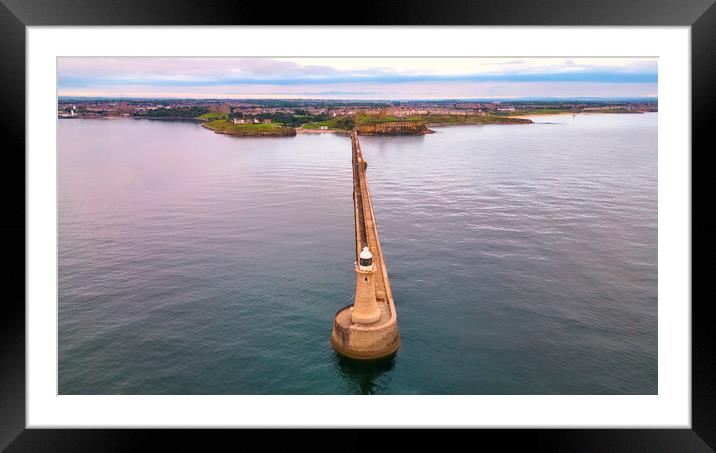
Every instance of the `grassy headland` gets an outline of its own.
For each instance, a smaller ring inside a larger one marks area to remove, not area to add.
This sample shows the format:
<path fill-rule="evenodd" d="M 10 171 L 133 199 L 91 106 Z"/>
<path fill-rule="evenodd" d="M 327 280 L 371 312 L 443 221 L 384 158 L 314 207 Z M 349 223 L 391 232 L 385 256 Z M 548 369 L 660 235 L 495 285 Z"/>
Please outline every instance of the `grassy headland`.
<path fill-rule="evenodd" d="M 199 106 L 188 107 L 168 107 L 137 112 L 132 116 L 147 118 L 194 118 L 205 122 L 201 125 L 217 133 L 238 136 L 296 136 L 296 127 L 312 133 L 322 130 L 339 133 L 347 133 L 355 128 L 360 135 L 420 135 L 432 133 L 428 126 L 495 124 L 518 124 L 531 123 L 531 120 L 514 116 L 514 112 L 504 112 L 485 114 L 457 115 L 451 114 L 429 114 L 402 116 L 390 115 L 385 112 L 377 113 L 361 112 L 330 117 L 326 114 L 312 114 L 305 110 L 297 109 L 292 112 L 266 112 L 248 115 L 235 113 L 210 111 L 207 107 Z M 556 113 L 561 111 L 542 109 L 528 112 L 537 114 Z M 246 120 L 246 124 L 237 124 L 231 121 L 235 118 Z"/>
<path fill-rule="evenodd" d="M 528 119 L 494 115 L 488 114 L 484 115 L 427 115 L 416 117 L 406 117 L 409 118 L 421 118 L 429 126 L 458 125 L 498 124 L 528 124 L 533 122 Z"/>
<path fill-rule="evenodd" d="M 533 122 L 528 119 L 486 114 L 480 115 L 461 115 L 435 114 L 404 116 L 400 117 L 380 114 L 358 114 L 356 122 L 356 128 L 359 134 L 368 135 L 421 135 L 434 132 L 427 128 L 433 126 L 462 125 L 497 124 L 527 124 Z"/>
<path fill-rule="evenodd" d="M 276 124 L 272 123 L 268 124 L 264 123 L 254 124 L 234 124 L 232 121 L 224 119 L 217 119 L 212 121 L 208 121 L 202 124 L 202 126 L 217 133 L 238 136 L 249 136 L 253 137 L 264 136 L 292 136 L 296 135 L 296 129 L 292 127 L 287 127 L 280 124 Z"/>
<path fill-rule="evenodd" d="M 229 115 L 227 113 L 209 112 L 198 116 L 197 118 L 201 120 L 209 121 L 218 120 L 220 119 L 227 120 L 229 119 Z"/>
<path fill-rule="evenodd" d="M 326 127 L 330 130 L 336 131 L 347 132 L 355 127 L 355 122 L 353 118 L 349 116 L 341 116 L 325 120 L 307 123 L 302 125 L 302 129 L 312 130 L 319 129 L 322 127 Z"/>

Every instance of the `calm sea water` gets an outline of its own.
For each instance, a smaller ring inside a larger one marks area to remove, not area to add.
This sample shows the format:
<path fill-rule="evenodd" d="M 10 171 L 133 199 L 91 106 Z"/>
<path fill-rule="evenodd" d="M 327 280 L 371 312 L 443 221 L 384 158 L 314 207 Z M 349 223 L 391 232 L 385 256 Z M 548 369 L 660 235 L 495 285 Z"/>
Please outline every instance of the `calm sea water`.
<path fill-rule="evenodd" d="M 195 123 L 141 120 L 58 120 L 59 233 L 59 393 L 64 394 L 651 394 L 657 393 L 657 114 L 538 117 L 533 125 L 444 127 L 424 137 L 363 137 L 361 141 L 387 266 L 398 311 L 402 345 L 393 359 L 366 364 L 339 358 L 329 344 L 334 311 L 352 302 L 354 245 L 349 138 L 326 134 L 279 138 L 234 138 L 210 133 Z"/>

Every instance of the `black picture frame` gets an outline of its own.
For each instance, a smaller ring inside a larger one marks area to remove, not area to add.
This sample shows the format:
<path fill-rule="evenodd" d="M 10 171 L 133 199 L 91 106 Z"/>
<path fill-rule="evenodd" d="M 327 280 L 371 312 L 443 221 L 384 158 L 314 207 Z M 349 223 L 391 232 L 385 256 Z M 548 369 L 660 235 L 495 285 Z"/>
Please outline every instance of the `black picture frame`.
<path fill-rule="evenodd" d="M 716 446 L 716 351 L 710 329 L 714 319 L 709 310 L 710 298 L 693 291 L 703 288 L 713 266 L 704 264 L 716 251 L 716 242 L 712 238 L 716 225 L 705 212 L 695 213 L 693 207 L 709 198 L 708 157 L 716 148 L 712 127 L 716 105 L 716 7 L 713 0 L 609 0 L 587 1 L 559 0 L 482 0 L 443 0 L 363 2 L 340 13 L 337 7 L 304 8 L 297 5 L 282 7 L 272 2 L 245 2 L 146 0 L 139 2 L 115 2 L 111 0 L 0 0 L 0 117 L 5 128 L 3 154 L 5 173 L 0 180 L 4 201 L 2 221 L 6 269 L 1 275 L 5 295 L 0 316 L 0 448 L 9 451 L 127 451 L 178 442 L 185 450 L 195 445 L 207 450 L 207 445 L 234 439 L 237 431 L 117 430 L 55 430 L 25 429 L 25 239 L 25 196 L 18 196 L 25 186 L 25 30 L 27 26 L 200 25 L 407 25 L 657 26 L 691 26 L 692 101 L 692 242 L 699 238 L 699 246 L 692 250 L 692 429 L 629 429 L 469 430 L 469 442 L 497 441 L 504 446 L 522 445 L 539 451 L 712 451 Z M 267 446 L 300 444 L 310 436 L 305 430 L 285 436 L 258 435 Z M 348 445 L 360 445 L 357 432 L 333 431 Z M 425 442 L 426 432 L 409 434 L 415 440 Z"/>

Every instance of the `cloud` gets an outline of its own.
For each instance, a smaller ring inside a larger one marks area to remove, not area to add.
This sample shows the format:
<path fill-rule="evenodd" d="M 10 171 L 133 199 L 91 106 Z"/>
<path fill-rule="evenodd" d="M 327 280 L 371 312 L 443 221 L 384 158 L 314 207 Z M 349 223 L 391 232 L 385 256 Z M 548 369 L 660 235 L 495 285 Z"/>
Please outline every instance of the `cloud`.
<path fill-rule="evenodd" d="M 551 85 L 553 91 L 561 84 L 599 84 L 613 86 L 651 84 L 650 92 L 656 91 L 657 75 L 656 59 L 600 58 L 325 58 L 286 59 L 282 58 L 149 58 L 145 57 L 93 58 L 64 57 L 58 59 L 58 88 L 60 93 L 106 91 L 108 96 L 137 89 L 159 93 L 194 92 L 218 95 L 222 93 L 257 92 L 267 95 L 290 91 L 300 91 L 320 96 L 380 96 L 391 91 L 390 87 L 431 86 L 430 94 L 438 97 L 441 92 L 454 93 L 454 88 L 468 84 L 506 84 L 513 87 L 520 84 Z M 367 91 L 359 86 L 372 86 Z"/>
<path fill-rule="evenodd" d="M 147 57 L 118 57 L 112 58 L 98 57 L 94 58 L 74 57 L 63 57 L 58 60 L 58 72 L 65 76 L 126 77 L 169 76 L 173 77 L 206 78 L 211 78 L 217 75 L 278 76 L 300 73 L 309 75 L 314 74 L 322 75 L 334 73 L 334 69 L 329 66 L 307 65 L 302 65 L 296 62 L 265 58 L 183 58 Z"/>
<path fill-rule="evenodd" d="M 388 84 L 418 82 L 504 81 L 509 82 L 590 82 L 613 83 L 640 83 L 657 81 L 657 74 L 646 72 L 596 71 L 581 71 L 577 72 L 517 73 L 448 75 L 419 75 L 393 74 L 369 75 L 335 75 L 316 77 L 282 77 L 274 76 L 269 78 L 261 77 L 220 77 L 208 78 L 158 77 L 153 78 L 143 77 L 130 78 L 124 77 L 81 77 L 60 75 L 59 80 L 60 86 L 89 86 L 102 83 L 106 85 L 124 85 L 129 83 L 160 86 L 211 86 L 231 84 L 237 85 L 256 84 L 280 86 L 302 84 L 326 84 L 383 83 Z"/>

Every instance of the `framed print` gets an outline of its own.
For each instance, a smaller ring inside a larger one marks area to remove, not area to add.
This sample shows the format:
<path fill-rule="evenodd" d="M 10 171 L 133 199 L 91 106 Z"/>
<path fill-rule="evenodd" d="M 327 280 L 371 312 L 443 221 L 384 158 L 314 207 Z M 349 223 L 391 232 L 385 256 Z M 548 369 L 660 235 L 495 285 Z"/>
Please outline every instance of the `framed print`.
<path fill-rule="evenodd" d="M 159 428 L 482 428 L 476 435 L 504 439 L 502 428 L 519 429 L 515 441 L 549 450 L 710 451 L 715 444 L 714 353 L 705 298 L 693 292 L 693 278 L 708 268 L 692 264 L 692 237 L 701 237 L 695 258 L 711 253 L 710 224 L 700 218 L 693 229 L 693 201 L 707 198 L 706 162 L 693 166 L 714 146 L 708 127 L 714 98 L 716 9 L 709 0 L 681 6 L 667 2 L 522 4 L 516 9 L 497 2 L 376 5 L 336 19 L 323 8 L 303 14 L 262 5 L 180 4 L 159 1 L 119 8 L 107 2 L 4 2 L 1 13 L 5 67 L 2 85 L 8 164 L 23 181 L 4 178 L 8 195 L 25 186 L 25 198 L 8 197 L 6 227 L 10 252 L 22 260 L 5 274 L 7 285 L 25 296 L 8 298 L 3 319 L 1 445 L 12 451 L 43 449 L 125 449 L 168 437 Z"/>

